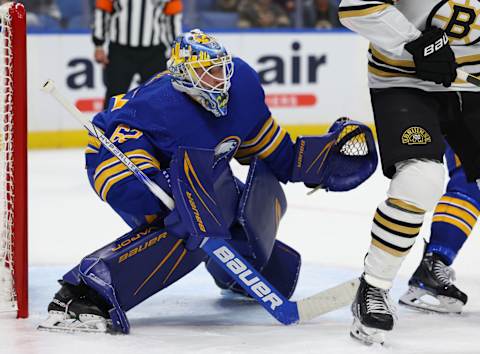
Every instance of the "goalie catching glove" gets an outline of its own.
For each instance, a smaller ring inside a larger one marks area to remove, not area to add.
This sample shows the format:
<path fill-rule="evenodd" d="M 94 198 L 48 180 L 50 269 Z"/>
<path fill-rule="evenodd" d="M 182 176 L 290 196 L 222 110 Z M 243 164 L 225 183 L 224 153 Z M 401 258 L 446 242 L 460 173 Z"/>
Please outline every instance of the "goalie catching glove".
<path fill-rule="evenodd" d="M 441 84 L 446 87 L 450 87 L 452 82 L 456 80 L 456 73 L 457 65 L 455 61 L 455 56 L 449 44 L 447 35 L 442 29 L 433 27 L 422 32 L 421 36 L 415 40 L 405 45 L 405 49 L 412 54 L 416 69 L 416 76 L 421 79 L 427 81 L 432 81 L 438 84 Z"/>
<path fill-rule="evenodd" d="M 300 181 L 311 187 L 319 187 L 331 191 L 348 191 L 358 186 L 371 176 L 377 167 L 378 159 L 372 132 L 369 127 L 362 123 L 345 118 L 338 118 L 330 128 L 327 134 L 317 137 L 299 137 L 296 142 L 295 147 L 296 152 L 291 181 L 296 182 Z"/>

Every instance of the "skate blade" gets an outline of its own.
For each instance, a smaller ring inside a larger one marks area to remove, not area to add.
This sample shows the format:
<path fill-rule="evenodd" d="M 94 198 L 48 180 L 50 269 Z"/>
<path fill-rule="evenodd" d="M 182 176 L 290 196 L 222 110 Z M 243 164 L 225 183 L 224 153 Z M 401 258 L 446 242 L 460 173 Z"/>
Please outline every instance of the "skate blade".
<path fill-rule="evenodd" d="M 370 346 L 376 344 L 384 345 L 386 335 L 386 331 L 379 329 L 364 326 L 359 320 L 355 318 L 351 327 L 350 335 L 353 339 L 357 340 L 366 345 Z"/>
<path fill-rule="evenodd" d="M 50 311 L 48 318 L 37 326 L 37 330 L 45 331 L 69 333 L 75 333 L 79 332 L 84 333 L 112 333 L 111 326 L 111 322 L 100 316 L 90 315 L 80 315 L 78 319 L 74 318 L 66 313 L 54 311 Z"/>
<path fill-rule="evenodd" d="M 408 290 L 399 300 L 399 304 L 417 310 L 427 312 L 444 313 L 461 314 L 464 304 L 460 300 L 444 296 L 436 296 L 427 290 L 416 287 L 410 286 Z"/>

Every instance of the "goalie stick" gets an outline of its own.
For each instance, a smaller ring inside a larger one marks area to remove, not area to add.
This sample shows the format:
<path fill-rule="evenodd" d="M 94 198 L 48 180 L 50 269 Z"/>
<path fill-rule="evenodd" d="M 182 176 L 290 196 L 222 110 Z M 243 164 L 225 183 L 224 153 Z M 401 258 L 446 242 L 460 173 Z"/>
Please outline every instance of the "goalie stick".
<path fill-rule="evenodd" d="M 205 238 L 200 246 L 217 264 L 235 279 L 237 283 L 275 318 L 280 322 L 286 325 L 303 322 L 314 318 L 318 316 L 351 304 L 360 282 L 357 278 L 347 281 L 336 286 L 322 291 L 310 297 L 291 302 L 277 290 L 234 249 L 222 239 L 214 238 Z M 43 85 L 42 90 L 50 94 L 78 121 L 92 134 L 100 140 L 103 146 L 107 149 L 116 157 L 158 198 L 171 210 L 175 207 L 173 199 L 146 175 L 85 116 L 57 90 L 53 82 L 49 80 Z M 239 265 L 243 264 L 251 274 L 251 279 L 256 277 L 259 281 L 252 285 L 250 280 L 243 280 L 242 273 L 238 274 Z M 264 284 L 256 287 L 260 282 Z"/>

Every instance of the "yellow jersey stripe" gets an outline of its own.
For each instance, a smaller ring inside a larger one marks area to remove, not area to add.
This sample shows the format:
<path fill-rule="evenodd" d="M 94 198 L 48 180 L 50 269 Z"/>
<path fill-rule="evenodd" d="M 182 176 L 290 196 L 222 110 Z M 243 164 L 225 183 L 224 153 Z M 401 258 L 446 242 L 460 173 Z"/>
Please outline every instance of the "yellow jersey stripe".
<path fill-rule="evenodd" d="M 89 134 L 88 137 L 87 141 L 88 145 L 90 145 L 98 149 L 101 147 L 101 143 L 99 139 Z"/>
<path fill-rule="evenodd" d="M 120 162 L 108 169 L 103 170 L 103 172 L 96 177 L 94 177 L 94 187 L 96 191 L 99 195 L 107 180 L 116 175 L 129 169 Z M 150 160 L 143 158 L 132 158 L 131 161 L 140 168 L 140 164 L 145 164 L 152 168 L 159 169 L 158 165 L 154 165 Z"/>
<path fill-rule="evenodd" d="M 370 15 L 382 11 L 392 5 L 386 4 L 378 4 L 380 5 L 370 7 L 365 9 L 353 10 L 345 10 L 339 9 L 339 18 L 342 19 L 352 17 L 360 17 Z"/>
<path fill-rule="evenodd" d="M 159 162 L 152 155 L 146 151 L 142 149 L 138 149 L 130 151 L 129 151 L 125 153 L 126 156 L 131 158 L 132 157 L 142 157 L 151 160 L 151 162 L 155 165 L 156 165 L 160 166 Z M 120 163 L 120 162 L 117 157 L 113 157 L 104 161 L 100 164 L 97 167 L 95 171 L 94 178 L 95 179 L 96 179 L 98 175 L 102 173 L 104 169 L 111 167 L 113 165 Z"/>
<path fill-rule="evenodd" d="M 243 142 L 242 145 L 242 146 L 247 147 L 257 144 L 257 143 L 264 134 L 270 127 L 274 122 L 273 117 L 269 117 L 264 124 L 260 130 L 254 138 Z"/>
<path fill-rule="evenodd" d="M 97 150 L 89 146 L 87 146 L 87 148 L 85 150 L 85 154 L 92 154 L 92 153 L 96 154 L 100 151 L 98 150 Z"/>
<path fill-rule="evenodd" d="M 414 64 L 413 60 L 399 60 L 393 59 L 388 57 L 384 54 L 375 49 L 371 44 L 369 49 L 370 49 L 372 53 L 373 57 L 375 57 L 379 59 L 385 63 L 392 66 L 398 66 L 411 68 L 415 68 L 415 64 Z"/>
<path fill-rule="evenodd" d="M 258 155 L 260 159 L 264 159 L 271 155 L 277 148 L 283 140 L 286 135 L 286 131 L 284 129 L 280 128 L 280 129 L 276 136 L 271 143 L 271 144 L 258 154 Z"/>
<path fill-rule="evenodd" d="M 242 158 L 249 155 L 254 155 L 258 152 L 260 151 L 271 143 L 273 137 L 279 126 L 277 125 L 279 124 L 274 121 L 273 120 L 273 124 L 260 142 L 253 146 L 249 147 L 246 148 L 241 145 L 238 151 L 235 156 L 239 158 Z"/>
<path fill-rule="evenodd" d="M 369 64 L 368 69 L 369 73 L 381 77 L 388 77 L 386 78 L 395 77 L 410 77 L 414 78 L 416 76 L 412 74 L 396 73 L 385 71 L 375 68 L 370 65 Z"/>
<path fill-rule="evenodd" d="M 107 179 L 102 187 L 98 193 L 100 196 L 102 200 L 106 201 L 109 190 L 117 183 L 122 180 L 134 174 L 133 173 L 133 172 L 129 170 L 126 171 L 117 175 L 112 176 L 108 179 Z M 143 171 L 144 170 L 151 168 L 155 168 L 156 167 L 149 163 L 146 163 L 142 165 L 137 165 L 139 169 Z"/>

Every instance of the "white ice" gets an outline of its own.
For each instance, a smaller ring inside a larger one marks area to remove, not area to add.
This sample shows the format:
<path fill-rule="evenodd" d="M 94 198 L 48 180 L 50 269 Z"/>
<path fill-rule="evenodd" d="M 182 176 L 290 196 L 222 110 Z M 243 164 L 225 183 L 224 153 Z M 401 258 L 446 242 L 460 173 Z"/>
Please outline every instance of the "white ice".
<path fill-rule="evenodd" d="M 278 323 L 255 303 L 223 298 L 202 266 L 168 289 L 154 296 L 128 313 L 131 324 L 131 335 L 77 334 L 73 335 L 36 331 L 35 326 L 46 316 L 46 307 L 58 287 L 56 280 L 85 255 L 129 230 L 109 207 L 100 201 L 88 185 L 83 165 L 83 156 L 80 150 L 58 151 L 35 151 L 29 153 L 30 301 L 30 318 L 26 320 L 0 320 L 0 354 L 43 354 L 108 353 L 123 354 L 176 353 L 404 353 L 427 354 L 480 353 L 480 260 L 480 242 L 477 228 L 473 233 L 453 266 L 457 270 L 458 286 L 469 294 L 469 301 L 462 315 L 440 315 L 421 313 L 399 308 L 399 320 L 394 331 L 390 334 L 384 347 L 366 347 L 352 340 L 348 335 L 352 317 L 347 307 L 301 325 L 285 326 Z M 369 243 L 371 218 L 378 203 L 384 199 L 387 181 L 379 171 L 356 191 L 340 194 L 321 191 L 306 197 L 307 189 L 301 185 L 289 185 L 285 188 L 289 206 L 280 228 L 279 238 L 295 248 L 302 254 L 304 264 L 294 298 L 304 297 L 360 274 L 364 255 Z M 418 264 L 422 250 L 422 242 L 420 238 L 404 264 L 392 292 L 395 302 L 405 290 L 408 278 Z M 421 236 L 428 237 L 429 222 L 424 227 Z M 236 165 L 235 170 L 244 175 L 244 170 Z"/>

